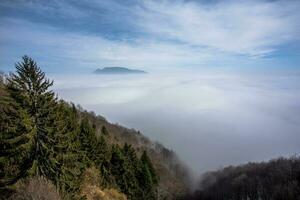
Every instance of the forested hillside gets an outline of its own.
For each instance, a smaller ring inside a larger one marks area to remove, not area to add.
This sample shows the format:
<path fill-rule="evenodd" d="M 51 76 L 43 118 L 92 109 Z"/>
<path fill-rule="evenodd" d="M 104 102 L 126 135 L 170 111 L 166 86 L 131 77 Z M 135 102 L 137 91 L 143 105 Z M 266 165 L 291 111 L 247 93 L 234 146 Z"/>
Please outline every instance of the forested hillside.
<path fill-rule="evenodd" d="M 203 176 L 198 189 L 194 194 L 186 196 L 184 199 L 189 200 L 296 200 L 300 199 L 300 157 L 293 157 L 288 159 L 284 158 L 275 159 L 268 162 L 256 163 L 250 163 L 234 167 L 233 165 L 220 170 L 207 173 Z"/>
<path fill-rule="evenodd" d="M 189 200 L 300 200 L 300 158 L 296 156 L 289 158 L 280 158 L 267 162 L 253 163 L 237 166 L 231 166 L 215 171 L 205 173 L 202 177 L 196 191 L 188 194 L 191 182 L 187 168 L 180 162 L 175 153 L 156 142 L 153 142 L 136 130 L 110 123 L 103 117 L 92 112 L 88 112 L 78 105 L 59 99 L 51 89 L 54 82 L 49 80 L 37 65 L 31 58 L 24 56 L 22 61 L 16 64 L 16 72 L 8 75 L 0 73 L 0 199 L 47 199 L 51 200 L 68 199 L 130 200 L 171 200 L 176 199 Z"/>
<path fill-rule="evenodd" d="M 50 89 L 54 82 L 47 79 L 42 71 L 31 58 L 24 56 L 22 61 L 16 64 L 16 72 L 6 76 L 1 76 L 0 83 L 0 168 L 0 186 L 1 198 L 8 199 L 33 199 L 37 196 L 47 199 L 172 199 L 182 194 L 187 190 L 188 176 L 187 171 L 177 158 L 175 154 L 158 143 L 154 143 L 137 131 L 107 122 L 105 118 L 86 111 L 79 106 L 58 99 L 56 94 Z"/>

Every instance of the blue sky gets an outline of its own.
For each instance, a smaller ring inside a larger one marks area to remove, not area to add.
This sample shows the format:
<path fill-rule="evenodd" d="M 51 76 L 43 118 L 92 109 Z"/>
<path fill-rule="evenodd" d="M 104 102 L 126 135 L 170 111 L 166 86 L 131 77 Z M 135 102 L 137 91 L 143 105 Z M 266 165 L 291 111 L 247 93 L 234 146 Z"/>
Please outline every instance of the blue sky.
<path fill-rule="evenodd" d="M 292 70 L 300 68 L 300 1 L 293 0 L 277 1 L 238 1 L 232 0 L 222 1 L 144 0 L 84 0 L 80 1 L 70 0 L 51 0 L 47 1 L 29 0 L 1 0 L 0 5 L 0 68 L 4 71 L 13 71 L 14 64 L 22 55 L 26 54 L 35 58 L 46 72 L 89 72 L 98 67 L 115 66 L 122 66 L 149 70 L 221 68 L 256 70 L 262 69 L 287 69 Z"/>

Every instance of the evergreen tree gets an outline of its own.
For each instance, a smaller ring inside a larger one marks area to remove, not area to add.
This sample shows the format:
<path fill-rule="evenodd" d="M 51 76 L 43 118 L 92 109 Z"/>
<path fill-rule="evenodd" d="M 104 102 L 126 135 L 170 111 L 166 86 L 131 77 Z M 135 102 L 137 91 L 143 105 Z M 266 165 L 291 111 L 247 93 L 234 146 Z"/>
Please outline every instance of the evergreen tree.
<path fill-rule="evenodd" d="M 152 200 L 155 199 L 155 192 L 153 188 L 153 183 L 152 179 L 151 174 L 148 167 L 145 164 L 141 163 L 141 164 L 138 175 L 139 185 L 141 189 L 141 195 L 142 199 L 148 200 Z"/>
<path fill-rule="evenodd" d="M 143 153 L 141 157 L 141 161 L 143 165 L 145 165 L 148 169 L 151 175 L 151 177 L 153 184 L 157 184 L 158 182 L 158 178 L 156 174 L 155 170 L 151 161 L 146 151 L 143 151 Z"/>
<path fill-rule="evenodd" d="M 143 153 L 140 159 L 140 165 L 139 176 L 138 180 L 140 181 L 140 184 L 139 184 L 142 189 L 142 193 L 143 199 L 147 199 L 152 200 L 150 199 L 155 199 L 155 186 L 157 185 L 158 181 L 157 176 L 154 169 L 151 161 L 149 157 L 148 156 L 146 151 L 143 151 Z"/>
<path fill-rule="evenodd" d="M 84 117 L 81 121 L 79 131 L 78 138 L 80 142 L 81 149 L 85 154 L 90 162 L 91 161 L 95 161 L 95 148 L 97 139 L 96 136 L 95 129 L 91 126 L 89 121 L 88 118 Z"/>
<path fill-rule="evenodd" d="M 130 200 L 131 199 L 140 199 L 140 193 L 141 193 L 137 178 L 138 178 L 138 173 L 137 173 L 139 169 L 139 160 L 136 154 L 136 152 L 132 146 L 125 143 L 124 147 L 123 148 L 123 154 L 125 158 L 125 173 L 124 175 L 127 182 L 127 194 Z"/>
<path fill-rule="evenodd" d="M 56 108 L 56 112 L 57 116 L 54 124 L 55 130 L 55 159 L 59 162 L 58 167 L 59 169 L 56 175 L 57 177 L 56 182 L 61 192 L 65 194 L 70 193 L 74 194 L 79 189 L 80 183 L 80 177 L 86 165 L 85 157 L 84 152 L 81 151 L 80 146 L 80 142 L 77 137 L 79 130 L 77 115 L 77 111 L 73 104 L 71 108 L 65 101 L 60 101 Z"/>
<path fill-rule="evenodd" d="M 48 89 L 54 83 L 45 78 L 45 75 L 31 58 L 24 56 L 23 61 L 16 64 L 16 68 L 17 70 L 15 74 L 10 74 L 7 80 L 6 90 L 20 108 L 24 110 L 33 124 L 33 130 L 31 133 L 31 146 L 26 153 L 31 158 L 26 159 L 29 163 L 26 164 L 27 167 L 32 166 L 31 171 L 32 174 L 42 175 L 51 179 L 55 176 L 55 160 L 52 159 L 53 151 L 53 132 L 54 110 L 56 102 L 53 92 Z M 24 134 L 20 131 L 20 133 Z"/>
<path fill-rule="evenodd" d="M 33 125 L 29 117 L 25 111 L 19 106 L 16 103 L 9 95 L 5 90 L 4 85 L 1 84 L 0 87 L 1 96 L 0 97 L 0 161 L 0 187 L 4 187 L 10 185 L 14 183 L 19 179 L 27 175 L 27 171 L 31 165 L 31 158 L 30 154 L 32 146 Z"/>
<path fill-rule="evenodd" d="M 116 184 L 113 182 L 113 178 L 110 169 L 110 151 L 108 145 L 104 136 L 102 134 L 97 141 L 97 143 L 94 152 L 94 160 L 95 164 L 100 171 L 101 173 L 101 185 L 105 187 L 110 186 Z"/>
<path fill-rule="evenodd" d="M 119 145 L 113 145 L 112 148 L 110 164 L 111 164 L 111 171 L 114 177 L 115 177 L 115 181 L 120 190 L 126 194 L 127 194 L 127 185 L 124 174 L 125 174 L 125 159 L 122 153 L 122 151 Z"/>
<path fill-rule="evenodd" d="M 135 149 L 130 145 L 129 145 L 126 143 L 125 142 L 123 149 L 123 153 L 124 155 L 131 164 L 132 162 L 132 167 L 134 167 L 136 169 L 138 166 L 138 157 L 137 157 Z"/>

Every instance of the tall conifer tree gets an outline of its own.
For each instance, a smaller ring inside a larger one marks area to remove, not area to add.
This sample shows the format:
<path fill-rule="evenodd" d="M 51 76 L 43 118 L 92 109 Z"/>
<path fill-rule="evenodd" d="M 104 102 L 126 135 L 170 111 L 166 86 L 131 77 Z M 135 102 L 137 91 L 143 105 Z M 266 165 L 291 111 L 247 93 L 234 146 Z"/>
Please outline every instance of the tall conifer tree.
<path fill-rule="evenodd" d="M 79 128 L 77 116 L 77 111 L 73 104 L 72 106 L 61 100 L 56 107 L 56 119 L 54 125 L 55 137 L 55 146 L 54 144 L 55 155 L 54 156 L 58 163 L 58 170 L 56 174 L 57 179 L 55 181 L 61 192 L 65 194 L 68 193 L 74 194 L 79 188 L 80 184 L 80 177 L 86 165 L 85 157 L 84 153 L 80 148 L 80 141 L 78 140 Z"/>
<path fill-rule="evenodd" d="M 151 175 L 151 178 L 154 185 L 158 183 L 158 178 L 156 174 L 155 170 L 151 161 L 146 151 L 143 151 L 143 153 L 141 157 L 141 161 L 143 165 L 145 165 L 148 169 Z"/>
<path fill-rule="evenodd" d="M 53 158 L 53 146 L 54 142 L 53 137 L 53 123 L 55 119 L 54 112 L 56 101 L 53 91 L 48 89 L 53 85 L 53 82 L 45 78 L 45 75 L 37 65 L 35 61 L 27 56 L 24 56 L 22 62 L 17 63 L 16 68 L 17 70 L 15 74 L 10 74 L 7 85 L 7 90 L 10 95 L 21 108 L 24 109 L 33 123 L 32 146 L 30 154 L 32 163 L 32 174 L 41 175 L 53 179 L 56 172 L 55 169 L 56 162 Z"/>
<path fill-rule="evenodd" d="M 157 174 L 156 176 L 155 170 L 149 157 L 146 151 L 143 151 L 143 153 L 140 159 L 140 167 L 139 176 L 140 186 L 142 189 L 142 193 L 143 199 L 149 199 L 147 200 L 154 199 L 155 199 L 155 186 L 157 185 L 158 181 Z"/>
<path fill-rule="evenodd" d="M 0 86 L 0 91 L 1 95 L 0 98 L 0 188 L 10 185 L 14 183 L 21 178 L 26 176 L 29 168 L 31 167 L 32 156 L 30 155 L 32 146 L 33 125 L 28 115 L 9 95 L 5 90 L 3 83 Z"/>

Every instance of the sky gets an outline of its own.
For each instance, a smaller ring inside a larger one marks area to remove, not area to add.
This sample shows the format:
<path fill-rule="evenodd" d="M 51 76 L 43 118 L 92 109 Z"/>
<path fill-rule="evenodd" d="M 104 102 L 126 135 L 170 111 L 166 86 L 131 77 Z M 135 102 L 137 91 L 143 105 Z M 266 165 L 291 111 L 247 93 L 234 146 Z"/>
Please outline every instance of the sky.
<path fill-rule="evenodd" d="M 105 117 L 111 122 L 137 129 L 150 138 L 157 141 L 174 150 L 185 163 L 197 174 L 229 165 L 245 163 L 249 161 L 260 161 L 283 156 L 299 155 L 300 149 L 300 0 L 257 0 L 249 1 L 237 0 L 213 1 L 189 0 L 36 0 L 0 0 L 0 70 L 5 72 L 14 71 L 14 65 L 25 54 L 34 58 L 47 76 L 55 81 L 53 89 L 61 97 Z M 144 70 L 150 73 L 142 75 L 95 75 L 91 73 L 97 68 L 108 67 L 120 66 Z"/>
<path fill-rule="evenodd" d="M 2 71 L 11 71 L 20 57 L 26 54 L 36 59 L 47 73 L 87 73 L 98 67 L 115 66 L 122 66 L 155 71 L 182 69 L 217 68 L 249 70 L 257 70 L 298 69 L 300 61 L 300 2 L 296 0 L 284 0 L 280 1 L 260 0 L 247 1 L 239 0 L 212 1 L 190 0 L 84 0 L 80 1 L 72 0 L 0 0 L 0 67 Z"/>

